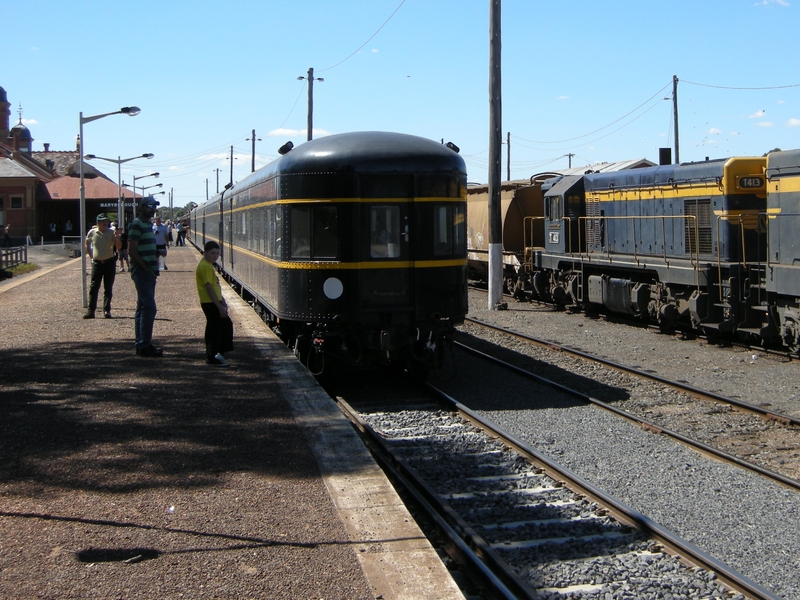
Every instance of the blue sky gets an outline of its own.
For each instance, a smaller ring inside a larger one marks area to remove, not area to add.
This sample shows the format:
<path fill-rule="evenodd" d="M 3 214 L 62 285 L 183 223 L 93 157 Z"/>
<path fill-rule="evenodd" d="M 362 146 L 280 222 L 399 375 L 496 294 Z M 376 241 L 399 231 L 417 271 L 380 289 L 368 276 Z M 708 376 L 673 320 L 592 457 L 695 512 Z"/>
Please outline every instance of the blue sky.
<path fill-rule="evenodd" d="M 158 171 L 165 190 L 173 189 L 176 206 L 206 201 L 206 179 L 211 193 L 230 179 L 230 146 L 234 148 L 234 182 L 250 173 L 251 131 L 256 129 L 256 167 L 276 159 L 278 147 L 290 139 L 297 145 L 306 140 L 307 83 L 296 79 L 312 67 L 324 81 L 314 83 L 314 136 L 361 130 L 397 131 L 455 143 L 467 163 L 470 181 L 488 181 L 489 113 L 489 0 L 231 0 L 225 3 L 201 3 L 182 0 L 94 1 L 18 0 L 4 7 L 4 54 L 0 80 L 12 105 L 12 124 L 17 122 L 20 103 L 37 151 L 47 141 L 53 150 L 74 149 L 79 114 L 96 115 L 134 104 L 143 110 L 138 117 L 112 116 L 85 125 L 85 152 L 114 159 L 154 152 L 154 158 L 123 164 L 123 180 Z M 511 132 L 511 177 L 517 179 L 566 167 L 571 153 L 573 166 L 643 157 L 658 162 L 658 147 L 673 146 L 672 77 L 678 75 L 680 157 L 682 161 L 738 155 L 760 155 L 774 148 L 800 148 L 799 4 L 789 0 L 671 0 L 660 2 L 565 0 L 558 2 L 503 0 L 502 9 L 503 138 Z M 117 165 L 95 161 L 96 165 L 116 181 Z M 507 168 L 503 146 L 503 179 Z"/>

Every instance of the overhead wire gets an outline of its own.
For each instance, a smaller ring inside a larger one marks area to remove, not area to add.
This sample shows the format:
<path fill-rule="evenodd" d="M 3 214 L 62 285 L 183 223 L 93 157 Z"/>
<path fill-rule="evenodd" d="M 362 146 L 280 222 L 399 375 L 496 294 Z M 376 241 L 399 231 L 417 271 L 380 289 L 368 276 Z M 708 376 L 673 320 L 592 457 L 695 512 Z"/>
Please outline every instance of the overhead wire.
<path fill-rule="evenodd" d="M 354 56 L 376 36 L 394 16 L 404 4 L 406 0 L 402 0 L 398 6 L 380 27 L 360 46 L 353 52 L 344 59 L 333 65 L 324 69 L 319 70 L 318 72 L 325 72 L 339 66 Z"/>

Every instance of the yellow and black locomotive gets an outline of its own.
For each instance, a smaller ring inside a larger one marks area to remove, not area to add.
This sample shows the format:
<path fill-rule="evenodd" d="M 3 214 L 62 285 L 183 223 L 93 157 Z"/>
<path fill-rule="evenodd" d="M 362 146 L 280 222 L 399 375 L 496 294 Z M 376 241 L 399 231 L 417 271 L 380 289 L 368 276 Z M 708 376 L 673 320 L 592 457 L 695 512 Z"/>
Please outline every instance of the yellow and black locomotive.
<path fill-rule="evenodd" d="M 435 366 L 443 344 L 466 314 L 466 171 L 462 158 L 447 146 L 417 136 L 380 132 L 357 132 L 323 137 L 298 146 L 194 210 L 191 219 L 191 240 L 200 248 L 208 240 L 218 240 L 223 251 L 219 263 L 226 278 L 261 311 L 264 318 L 315 373 L 334 357 L 351 362 L 409 362 L 416 366 Z"/>
<path fill-rule="evenodd" d="M 683 322 L 712 336 L 726 334 L 784 345 L 797 354 L 800 350 L 800 244 L 797 234 L 800 223 L 800 151 L 774 151 L 762 157 L 736 157 L 698 162 L 553 177 L 552 173 L 504 188 L 503 211 L 504 264 L 507 287 L 520 297 L 530 297 L 593 311 L 622 313 L 656 323 L 668 330 Z M 469 211 L 470 269 L 481 275 L 480 236 L 482 223 L 472 221 L 481 211 Z"/>

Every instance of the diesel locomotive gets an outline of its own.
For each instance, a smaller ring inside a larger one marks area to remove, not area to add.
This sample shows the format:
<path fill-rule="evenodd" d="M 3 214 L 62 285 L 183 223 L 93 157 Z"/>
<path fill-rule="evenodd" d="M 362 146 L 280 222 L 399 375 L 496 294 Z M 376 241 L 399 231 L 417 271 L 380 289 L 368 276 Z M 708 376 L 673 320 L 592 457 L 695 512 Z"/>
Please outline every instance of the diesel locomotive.
<path fill-rule="evenodd" d="M 399 133 L 361 132 L 326 136 L 298 146 L 192 211 L 190 240 L 201 249 L 207 240 L 219 241 L 222 251 L 219 264 L 223 274 L 255 307 L 312 372 L 320 373 L 327 363 L 405 363 L 420 371 L 437 366 L 442 359 L 442 348 L 467 313 L 466 272 L 466 171 L 463 159 L 449 147 L 427 139 Z"/>
<path fill-rule="evenodd" d="M 508 239 L 517 241 L 512 260 L 506 259 L 506 284 L 515 294 L 594 311 L 621 313 L 658 323 L 666 331 L 683 322 L 712 336 L 726 333 L 770 343 L 781 342 L 794 353 L 800 351 L 800 171 L 800 150 L 784 152 L 774 151 L 763 157 L 744 157 L 567 176 L 546 175 L 505 190 L 504 228 L 517 232 Z M 477 226 L 469 221 L 470 263 L 480 263 L 480 255 L 472 252 Z"/>

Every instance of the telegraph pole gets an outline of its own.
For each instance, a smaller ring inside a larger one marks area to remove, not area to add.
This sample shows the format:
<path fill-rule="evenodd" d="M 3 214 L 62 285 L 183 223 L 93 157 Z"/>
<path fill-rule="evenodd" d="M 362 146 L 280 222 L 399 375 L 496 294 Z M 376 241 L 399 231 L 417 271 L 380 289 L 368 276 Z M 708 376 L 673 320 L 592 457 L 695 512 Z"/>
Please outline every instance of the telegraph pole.
<path fill-rule="evenodd" d="M 507 132 L 507 181 L 511 181 L 511 170 L 510 168 L 511 158 L 510 132 Z"/>
<path fill-rule="evenodd" d="M 489 153 L 489 180 L 488 184 L 489 200 L 488 212 L 489 238 L 489 280 L 488 309 L 496 309 L 502 304 L 503 278 L 502 247 L 501 193 L 502 104 L 501 99 L 501 0 L 490 0 L 490 58 L 489 91 L 490 100 Z"/>
<path fill-rule="evenodd" d="M 252 141 L 251 148 L 251 172 L 255 172 L 255 143 L 257 139 L 255 130 L 253 129 L 251 134 L 251 138 L 247 141 Z M 259 137 L 257 141 L 262 141 Z"/>
<path fill-rule="evenodd" d="M 233 145 L 231 145 L 230 150 L 230 184 L 233 185 L 233 162 L 234 158 L 233 153 Z"/>
<path fill-rule="evenodd" d="M 300 76 L 296 79 L 301 80 L 306 79 L 308 82 L 308 106 L 307 129 L 307 141 L 311 141 L 313 136 L 312 132 L 313 128 L 313 95 L 314 69 L 309 67 L 306 77 Z M 316 80 L 322 82 L 324 78 L 316 78 Z"/>
<path fill-rule="evenodd" d="M 216 175 L 216 193 L 219 193 L 219 174 L 221 170 L 222 169 L 217 168 L 215 169 Z"/>
<path fill-rule="evenodd" d="M 678 117 L 678 102 L 677 97 L 678 77 L 674 75 L 673 78 L 673 100 L 674 122 L 674 126 L 675 164 L 680 164 L 679 151 L 679 140 Z"/>

